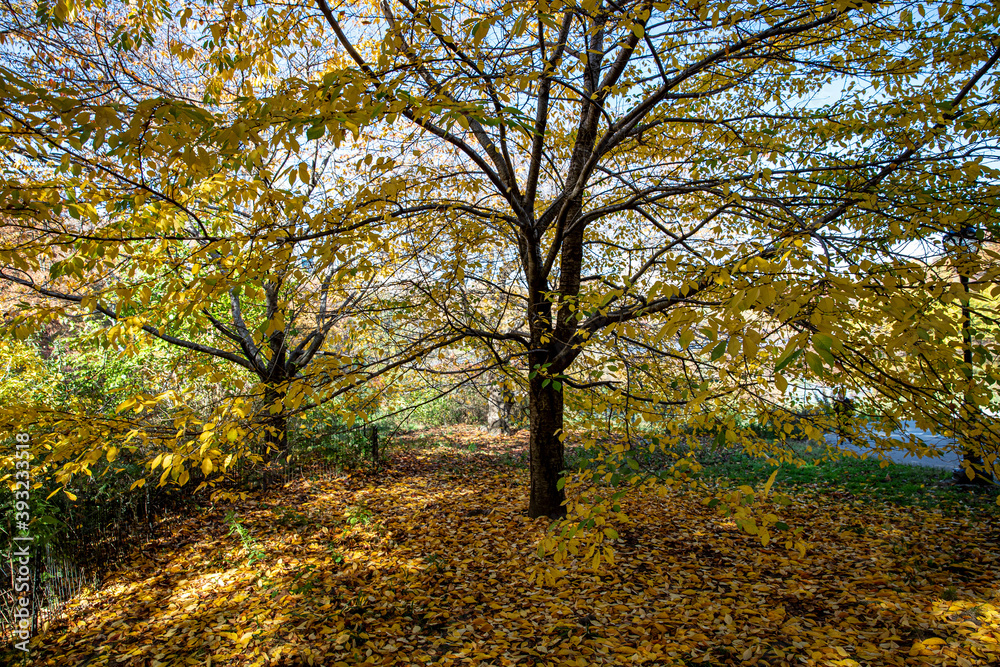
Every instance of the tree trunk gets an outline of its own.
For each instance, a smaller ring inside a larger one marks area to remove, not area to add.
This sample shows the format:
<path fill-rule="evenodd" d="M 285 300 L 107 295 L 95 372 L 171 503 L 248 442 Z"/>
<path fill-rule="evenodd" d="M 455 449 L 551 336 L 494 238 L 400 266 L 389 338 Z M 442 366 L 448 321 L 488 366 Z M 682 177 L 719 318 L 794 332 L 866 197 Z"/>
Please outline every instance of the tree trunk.
<path fill-rule="evenodd" d="M 978 407 L 970 398 L 971 386 L 975 378 L 975 369 L 973 360 L 971 318 L 969 287 L 970 278 L 963 270 L 959 269 L 959 276 L 964 296 L 961 302 L 963 350 L 963 364 L 967 377 L 968 385 L 964 393 L 962 416 L 964 421 L 960 441 L 963 446 L 963 464 L 953 472 L 953 477 L 957 484 L 977 486 L 991 486 L 994 482 L 992 470 L 987 470 L 982 457 L 970 443 L 971 434 L 978 423 Z M 970 469 L 974 477 L 969 477 Z"/>
<path fill-rule="evenodd" d="M 509 388 L 500 382 L 495 382 L 490 385 L 487 395 L 488 407 L 487 423 L 489 433 L 509 435 L 513 433 L 512 415 L 514 404 L 514 397 Z"/>
<path fill-rule="evenodd" d="M 286 455 L 288 447 L 288 419 L 282 403 L 282 396 L 275 388 L 269 387 L 265 390 L 262 420 L 264 427 L 266 451 L 264 459 L 268 461 L 277 460 Z M 272 406 L 279 405 L 280 409 L 275 415 L 271 412 Z"/>
<path fill-rule="evenodd" d="M 531 487 L 528 514 L 533 518 L 544 516 L 554 519 L 563 518 L 566 514 L 564 491 L 558 488 L 558 481 L 564 469 L 564 450 L 559 435 L 563 426 L 563 395 L 550 384 L 542 387 L 545 378 L 537 375 L 530 380 L 530 459 Z"/>

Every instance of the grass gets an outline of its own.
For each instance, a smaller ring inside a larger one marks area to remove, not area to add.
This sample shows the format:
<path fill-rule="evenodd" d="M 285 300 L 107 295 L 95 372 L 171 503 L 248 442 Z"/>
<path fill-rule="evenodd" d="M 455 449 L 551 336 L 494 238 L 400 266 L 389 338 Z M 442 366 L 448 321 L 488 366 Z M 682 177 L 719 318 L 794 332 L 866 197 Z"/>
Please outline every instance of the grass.
<path fill-rule="evenodd" d="M 825 445 L 802 441 L 793 444 L 794 451 L 804 460 L 804 465 L 782 464 L 775 481 L 776 488 L 810 487 L 833 494 L 850 494 L 864 500 L 880 500 L 903 506 L 938 507 L 949 510 L 971 510 L 1000 515 L 996 502 L 998 488 L 962 487 L 948 484 L 952 476 L 952 470 L 881 462 L 876 459 L 841 458 L 829 459 L 829 449 Z M 702 465 L 701 478 L 735 486 L 747 484 L 755 488 L 765 483 L 775 467 L 765 459 L 750 456 L 740 451 L 729 449 L 712 451 L 706 449 L 697 458 Z"/>

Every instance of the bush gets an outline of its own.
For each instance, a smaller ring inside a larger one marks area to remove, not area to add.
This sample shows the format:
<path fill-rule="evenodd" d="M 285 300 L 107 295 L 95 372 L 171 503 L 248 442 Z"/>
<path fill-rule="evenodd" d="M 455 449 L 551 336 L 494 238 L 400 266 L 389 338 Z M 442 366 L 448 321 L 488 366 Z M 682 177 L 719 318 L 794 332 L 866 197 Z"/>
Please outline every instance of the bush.
<path fill-rule="evenodd" d="M 412 392 L 406 396 L 407 404 L 416 406 L 410 415 L 408 421 L 411 426 L 435 427 L 461 424 L 474 425 L 485 425 L 487 421 L 487 399 L 472 387 L 462 387 L 457 390 L 426 403 L 430 399 L 438 392 L 434 390 L 420 390 Z"/>
<path fill-rule="evenodd" d="M 366 426 L 360 422 L 348 426 L 342 419 L 336 406 L 324 405 L 310 411 L 301 417 L 291 421 L 289 425 L 289 443 L 292 456 L 305 460 L 318 459 L 339 469 L 352 469 L 371 462 L 371 429 L 376 427 Z"/>
<path fill-rule="evenodd" d="M 340 469 L 350 469 L 359 467 L 366 462 L 371 462 L 371 427 L 359 427 L 344 433 L 332 432 L 321 434 L 316 437 L 305 438 L 301 437 L 293 438 L 291 449 L 293 456 L 297 455 L 306 460 L 317 458 L 321 459 L 324 463 Z"/>

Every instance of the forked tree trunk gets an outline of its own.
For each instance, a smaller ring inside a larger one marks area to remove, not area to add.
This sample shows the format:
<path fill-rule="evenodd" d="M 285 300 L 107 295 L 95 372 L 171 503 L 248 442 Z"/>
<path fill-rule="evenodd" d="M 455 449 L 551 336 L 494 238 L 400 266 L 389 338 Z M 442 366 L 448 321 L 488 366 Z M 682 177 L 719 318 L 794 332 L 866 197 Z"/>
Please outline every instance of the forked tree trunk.
<path fill-rule="evenodd" d="M 288 453 L 288 420 L 283 406 L 277 414 L 271 414 L 272 405 L 281 405 L 282 396 L 276 389 L 269 387 L 265 390 L 262 420 L 264 428 L 266 450 L 265 459 L 269 461 L 277 460 Z"/>
<path fill-rule="evenodd" d="M 564 469 L 564 453 L 563 444 L 559 437 L 563 424 L 564 401 L 562 392 L 555 390 L 551 383 L 543 387 L 544 378 L 538 375 L 529 380 L 530 422 L 530 462 L 531 484 L 528 514 L 533 518 L 544 516 L 554 519 L 563 518 L 566 514 L 564 491 L 558 488 L 558 481 Z"/>
<path fill-rule="evenodd" d="M 271 416 L 267 428 L 266 442 L 271 459 L 281 458 L 288 450 L 287 419 L 282 413 L 278 415 Z"/>

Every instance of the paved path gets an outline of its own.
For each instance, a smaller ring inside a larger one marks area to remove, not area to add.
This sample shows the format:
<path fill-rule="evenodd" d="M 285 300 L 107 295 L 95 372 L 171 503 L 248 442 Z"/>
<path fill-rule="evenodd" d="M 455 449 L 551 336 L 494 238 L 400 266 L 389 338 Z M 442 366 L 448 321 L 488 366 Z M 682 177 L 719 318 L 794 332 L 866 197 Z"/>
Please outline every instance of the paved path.
<path fill-rule="evenodd" d="M 904 422 L 903 429 L 892 433 L 890 437 L 905 443 L 911 435 L 930 446 L 937 447 L 947 451 L 940 457 L 919 457 L 902 448 L 886 450 L 881 457 L 895 463 L 949 469 L 960 467 L 962 456 L 956 449 L 956 444 L 954 439 L 936 435 L 918 428 L 911 422 Z M 872 453 L 870 448 L 864 446 L 844 444 L 841 449 L 855 452 L 861 455 L 867 455 L 871 458 L 878 458 L 877 453 Z M 833 434 L 828 434 L 824 437 L 828 443 L 834 446 L 837 442 L 837 437 Z"/>

